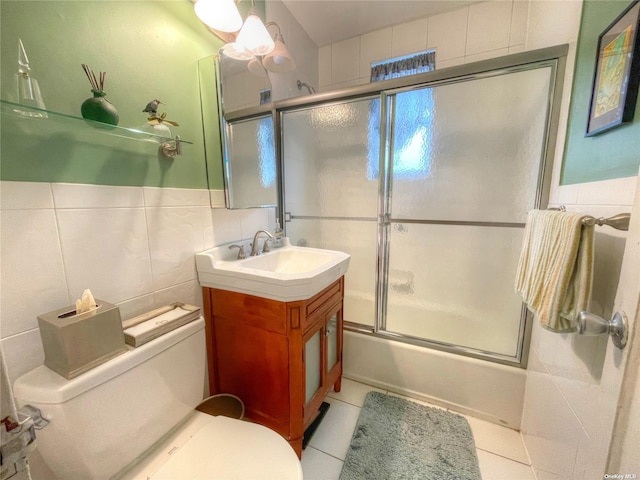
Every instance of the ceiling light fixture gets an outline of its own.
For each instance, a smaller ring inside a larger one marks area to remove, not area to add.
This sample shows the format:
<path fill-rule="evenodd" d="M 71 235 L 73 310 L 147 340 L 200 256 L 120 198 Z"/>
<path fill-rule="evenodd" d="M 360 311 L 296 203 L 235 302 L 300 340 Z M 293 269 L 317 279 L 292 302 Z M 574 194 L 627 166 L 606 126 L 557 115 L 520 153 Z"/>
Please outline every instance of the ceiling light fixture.
<path fill-rule="evenodd" d="M 266 77 L 267 73 L 262 63 L 259 58 L 255 57 L 249 61 L 247 65 L 249 72 L 256 76 L 261 77 Z"/>
<path fill-rule="evenodd" d="M 248 50 L 240 45 L 236 42 L 232 42 L 224 45 L 221 49 L 222 53 L 227 56 L 233 59 L 245 61 L 250 60 L 255 58 L 253 54 Z"/>
<path fill-rule="evenodd" d="M 274 42 L 256 11 L 255 7 L 252 7 L 236 39 L 236 43 L 248 50 L 255 55 L 263 56 L 271 52 L 275 46 Z"/>
<path fill-rule="evenodd" d="M 275 73 L 284 73 L 293 71 L 296 65 L 287 47 L 284 42 L 284 39 L 278 24 L 274 22 L 268 22 L 265 27 L 273 26 L 277 27 L 278 31 L 275 36 L 274 49 L 263 57 L 263 66 L 268 70 Z"/>
<path fill-rule="evenodd" d="M 195 13 L 201 21 L 211 28 L 223 32 L 238 32 L 242 27 L 242 19 L 234 0 L 197 0 L 194 6 Z"/>

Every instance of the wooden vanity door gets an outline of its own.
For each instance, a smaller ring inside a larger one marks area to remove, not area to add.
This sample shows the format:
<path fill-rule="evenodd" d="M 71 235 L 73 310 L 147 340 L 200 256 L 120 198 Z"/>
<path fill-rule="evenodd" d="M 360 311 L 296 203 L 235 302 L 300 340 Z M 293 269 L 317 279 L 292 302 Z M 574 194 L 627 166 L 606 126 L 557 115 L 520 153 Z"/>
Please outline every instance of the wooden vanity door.
<path fill-rule="evenodd" d="M 305 380 L 304 385 L 305 398 L 304 415 L 304 424 L 305 428 L 312 422 L 328 392 L 335 385 L 336 391 L 340 391 L 340 383 L 342 372 L 342 302 L 341 300 L 317 318 L 306 330 L 303 336 L 303 368 Z"/>

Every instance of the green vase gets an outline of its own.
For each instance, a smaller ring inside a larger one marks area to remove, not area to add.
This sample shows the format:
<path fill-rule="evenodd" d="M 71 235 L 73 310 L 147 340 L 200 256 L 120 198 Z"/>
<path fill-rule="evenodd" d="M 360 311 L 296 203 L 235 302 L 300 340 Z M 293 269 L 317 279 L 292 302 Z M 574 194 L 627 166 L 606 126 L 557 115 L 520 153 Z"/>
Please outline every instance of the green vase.
<path fill-rule="evenodd" d="M 94 96 L 84 101 L 81 107 L 81 113 L 83 118 L 111 125 L 117 125 L 119 121 L 119 116 L 117 111 L 113 105 L 105 98 L 106 94 L 104 91 L 92 90 Z"/>

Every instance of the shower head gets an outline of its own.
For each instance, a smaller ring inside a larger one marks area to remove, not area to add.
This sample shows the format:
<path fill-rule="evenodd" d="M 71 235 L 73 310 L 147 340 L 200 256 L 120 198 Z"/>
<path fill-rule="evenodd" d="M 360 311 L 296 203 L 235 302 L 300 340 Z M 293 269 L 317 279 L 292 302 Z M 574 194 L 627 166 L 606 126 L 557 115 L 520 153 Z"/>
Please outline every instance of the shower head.
<path fill-rule="evenodd" d="M 306 87 L 310 95 L 311 94 L 315 94 L 316 92 L 315 88 L 309 84 L 300 80 L 297 80 L 297 86 L 298 90 L 302 90 L 302 87 Z"/>

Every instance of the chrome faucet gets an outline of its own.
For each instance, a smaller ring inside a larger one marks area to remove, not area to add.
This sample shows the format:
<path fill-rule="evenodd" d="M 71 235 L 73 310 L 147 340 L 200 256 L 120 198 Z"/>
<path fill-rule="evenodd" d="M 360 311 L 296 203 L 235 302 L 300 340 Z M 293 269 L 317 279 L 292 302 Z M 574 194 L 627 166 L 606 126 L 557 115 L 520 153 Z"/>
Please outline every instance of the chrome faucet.
<path fill-rule="evenodd" d="M 255 235 L 253 241 L 250 256 L 256 256 L 260 254 L 258 241 L 261 233 L 265 233 L 268 238 L 264 243 L 263 252 L 269 252 L 267 241 L 274 238 L 272 234 L 265 230 L 259 230 Z"/>

